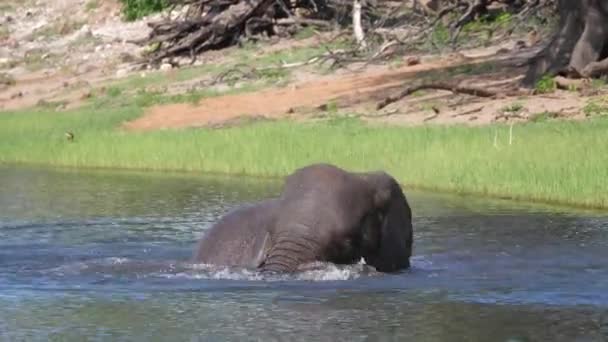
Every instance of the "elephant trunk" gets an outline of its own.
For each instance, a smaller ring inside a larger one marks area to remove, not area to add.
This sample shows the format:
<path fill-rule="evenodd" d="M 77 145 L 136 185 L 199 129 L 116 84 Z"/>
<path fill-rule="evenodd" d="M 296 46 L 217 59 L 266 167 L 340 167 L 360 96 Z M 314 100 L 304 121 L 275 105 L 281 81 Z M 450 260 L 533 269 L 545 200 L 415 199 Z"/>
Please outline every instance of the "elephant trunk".
<path fill-rule="evenodd" d="M 316 260 L 320 244 L 314 239 L 301 236 L 293 236 L 294 234 L 283 233 L 274 237 L 274 241 L 265 261 L 261 268 L 263 272 L 295 272 L 300 264 Z"/>

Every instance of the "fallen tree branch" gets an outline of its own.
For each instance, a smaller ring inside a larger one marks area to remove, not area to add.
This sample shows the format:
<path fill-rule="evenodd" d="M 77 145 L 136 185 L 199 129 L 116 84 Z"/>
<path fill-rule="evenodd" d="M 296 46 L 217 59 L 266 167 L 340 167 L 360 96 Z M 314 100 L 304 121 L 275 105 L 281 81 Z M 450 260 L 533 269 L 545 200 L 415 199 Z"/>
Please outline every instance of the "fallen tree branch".
<path fill-rule="evenodd" d="M 460 93 L 474 96 L 490 98 L 491 97 L 496 97 L 502 95 L 509 95 L 522 93 L 518 91 L 514 92 L 509 92 L 502 90 L 488 90 L 490 89 L 471 86 L 465 86 L 457 85 L 441 82 L 435 82 L 431 83 L 425 83 L 414 86 L 408 87 L 400 93 L 394 96 L 390 96 L 386 98 L 377 105 L 377 110 L 381 109 L 410 95 L 420 90 L 430 89 L 450 91 L 454 93 Z"/>
<path fill-rule="evenodd" d="M 481 106 L 483 107 L 479 107 L 461 112 L 457 113 L 452 115 L 452 117 L 456 117 L 469 115 L 475 113 L 480 112 L 485 107 Z"/>
<path fill-rule="evenodd" d="M 166 57 L 170 57 L 181 54 L 198 53 L 219 46 L 237 38 L 243 31 L 248 21 L 253 18 L 260 18 L 274 2 L 274 0 L 249 0 L 232 4 L 225 10 L 217 14 L 207 13 L 200 21 L 174 22 L 174 21 L 158 24 L 154 27 L 149 40 L 162 42 L 163 47 L 152 53 L 150 57 L 153 62 L 157 62 Z"/>
<path fill-rule="evenodd" d="M 315 26 L 327 28 L 331 27 L 331 24 L 329 22 L 321 20 L 301 18 L 297 18 L 293 17 L 295 18 L 290 18 L 280 19 L 276 21 L 276 25 L 286 26 L 295 25 L 302 25 L 302 24 L 311 26 Z"/>

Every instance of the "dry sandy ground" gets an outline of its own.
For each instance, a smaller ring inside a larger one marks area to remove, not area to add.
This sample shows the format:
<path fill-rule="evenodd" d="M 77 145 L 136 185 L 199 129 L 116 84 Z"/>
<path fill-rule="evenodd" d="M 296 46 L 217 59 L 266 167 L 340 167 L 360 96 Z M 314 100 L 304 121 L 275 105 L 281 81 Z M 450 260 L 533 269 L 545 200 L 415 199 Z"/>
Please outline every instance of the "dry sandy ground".
<path fill-rule="evenodd" d="M 145 115 L 124 125 L 129 130 L 177 129 L 189 127 L 220 126 L 241 122 L 243 118 L 274 119 L 285 117 L 304 119 L 321 116 L 347 114 L 359 116 L 369 121 L 403 125 L 413 125 L 425 123 L 451 124 L 458 123 L 478 125 L 501 121 L 515 121 L 528 120 L 541 113 L 549 113 L 569 118 L 583 118 L 582 109 L 591 97 L 568 91 L 558 91 L 549 95 L 541 95 L 488 99 L 456 94 L 446 91 L 426 91 L 421 95 L 409 97 L 390 105 L 380 111 L 376 111 L 376 104 L 387 96 L 398 92 L 408 84 L 428 80 L 450 80 L 477 86 L 496 87 L 519 80 L 526 67 L 521 65 L 538 49 L 496 54 L 499 46 L 455 55 L 432 58 L 415 65 L 392 68 L 385 66 L 376 66 L 356 73 L 325 76 L 320 76 L 280 87 L 276 87 L 248 93 L 221 96 L 203 99 L 197 104 L 177 104 L 156 106 L 149 109 Z M 458 74 L 456 68 L 466 66 L 473 67 L 492 62 L 496 70 L 479 75 Z M 327 113 L 327 107 L 338 108 L 338 113 Z M 450 76 L 451 71 L 456 72 L 454 76 Z"/>
<path fill-rule="evenodd" d="M 370 65 L 351 72 L 342 69 L 330 75 L 323 75 L 313 72 L 314 66 L 294 71 L 295 78 L 289 85 L 233 95 L 225 95 L 203 99 L 197 105 L 177 104 L 152 107 L 141 117 L 124 125 L 127 130 L 148 130 L 208 126 L 220 126 L 237 122 L 243 118 L 263 118 L 274 119 L 284 117 L 303 119 L 332 115 L 353 114 L 374 122 L 412 125 L 426 123 L 448 124 L 459 123 L 479 125 L 502 120 L 526 120 L 544 112 L 570 118 L 582 118 L 582 109 L 595 94 L 583 96 L 579 92 L 561 91 L 550 94 L 514 98 L 484 99 L 442 91 L 424 91 L 392 104 L 380 111 L 375 110 L 378 101 L 403 89 L 406 85 L 425 80 L 449 80 L 477 86 L 494 87 L 509 82 L 516 82 L 525 69 L 524 62 L 538 50 L 539 45 L 518 49 L 514 41 L 501 45 L 440 56 L 419 56 L 419 64 L 394 67 L 387 65 Z M 98 8 L 83 10 L 89 3 L 85 0 L 62 0 L 52 2 L 28 1 L 25 11 L 16 11 L 10 19 L 0 18 L 9 29 L 0 46 L 0 73 L 5 73 L 14 79 L 15 83 L 9 86 L 0 86 L 0 110 L 10 110 L 30 107 L 45 101 L 62 103 L 61 109 L 73 108 L 82 104 L 95 88 L 138 71 L 129 68 L 128 59 L 142 50 L 126 40 L 144 37 L 147 33 L 146 19 L 135 23 L 122 23 L 118 15 L 119 7 L 116 1 L 105 1 Z M 78 26 L 67 33 L 42 39 L 40 33 L 66 23 L 60 20 L 66 8 L 80 8 Z M 319 43 L 314 39 L 283 41 L 265 47 L 262 53 Z M 38 53 L 40 66 L 34 70 L 26 65 L 33 50 Z M 166 77 L 171 88 L 186 91 L 188 83 L 171 81 L 169 72 Z M 221 61 L 226 52 L 212 53 L 203 59 L 207 63 Z M 476 68 L 485 68 L 483 72 L 475 72 Z"/>

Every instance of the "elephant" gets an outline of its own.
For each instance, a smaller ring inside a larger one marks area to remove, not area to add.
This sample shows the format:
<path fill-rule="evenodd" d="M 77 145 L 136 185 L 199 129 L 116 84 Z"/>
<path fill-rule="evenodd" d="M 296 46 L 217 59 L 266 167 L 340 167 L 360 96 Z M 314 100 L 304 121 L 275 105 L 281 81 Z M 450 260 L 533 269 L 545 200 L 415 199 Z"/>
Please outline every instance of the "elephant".
<path fill-rule="evenodd" d="M 327 163 L 316 163 L 297 169 L 285 179 L 282 190 L 278 197 L 267 199 L 233 209 L 222 217 L 199 239 L 192 262 L 226 266 L 237 266 L 258 269 L 264 272 L 295 272 L 300 265 L 315 261 L 323 261 L 338 264 L 352 264 L 363 258 L 367 264 L 375 267 L 378 272 L 394 272 L 409 268 L 413 241 L 412 212 L 404 193 L 395 179 L 384 171 L 352 172 Z"/>

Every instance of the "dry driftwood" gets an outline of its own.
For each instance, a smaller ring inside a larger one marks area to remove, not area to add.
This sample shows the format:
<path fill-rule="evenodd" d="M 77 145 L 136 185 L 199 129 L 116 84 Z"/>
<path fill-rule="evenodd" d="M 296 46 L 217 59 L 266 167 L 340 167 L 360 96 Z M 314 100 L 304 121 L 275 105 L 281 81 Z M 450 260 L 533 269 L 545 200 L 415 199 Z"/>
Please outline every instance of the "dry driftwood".
<path fill-rule="evenodd" d="M 465 86 L 452 84 L 445 82 L 433 82 L 431 83 L 424 83 L 410 87 L 406 87 L 403 91 L 396 95 L 387 97 L 377 105 L 377 110 L 381 109 L 410 95 L 420 90 L 430 89 L 452 91 L 450 92 L 489 98 L 491 97 L 506 96 L 512 96 L 522 93 L 517 90 L 491 90 L 486 88 L 471 86 Z"/>
<path fill-rule="evenodd" d="M 223 11 L 217 14 L 212 10 L 198 20 L 173 21 L 157 23 L 153 25 L 150 41 L 161 43 L 160 48 L 150 54 L 151 60 L 158 62 L 164 58 L 187 53 L 192 56 L 206 50 L 226 45 L 246 28 L 248 21 L 255 17 L 261 17 L 276 0 L 249 0 L 228 2 L 228 7 Z"/>
<path fill-rule="evenodd" d="M 238 43 L 243 36 L 253 37 L 260 33 L 272 35 L 288 32 L 290 35 L 303 26 L 314 26 L 320 28 L 333 28 L 337 24 L 346 26 L 354 24 L 354 33 L 359 47 L 364 47 L 373 36 L 384 35 L 380 48 L 382 51 L 374 53 L 375 47 L 370 50 L 373 59 L 386 58 L 386 46 L 394 46 L 400 44 L 417 44 L 433 33 L 439 22 L 445 19 L 448 14 L 454 14 L 454 20 L 450 27 L 452 32 L 458 32 L 467 23 L 485 13 L 490 5 L 496 3 L 503 3 L 514 8 L 521 3 L 534 4 L 544 0 L 437 0 L 437 12 L 414 13 L 410 10 L 403 12 L 404 8 L 411 5 L 414 0 L 397 3 L 389 1 L 375 0 L 169 0 L 173 6 L 188 5 L 187 10 L 182 16 L 150 24 L 152 30 L 148 38 L 139 43 L 151 44 L 154 50 L 148 54 L 148 60 L 156 64 L 165 57 L 187 56 L 194 57 L 204 51 L 226 47 Z M 412 35 L 400 38 L 390 34 L 390 29 L 400 27 L 412 27 L 417 28 Z M 389 31 L 388 35 L 379 32 L 383 28 Z M 527 6 L 523 11 L 530 8 L 535 6 Z M 306 14 L 300 13 L 301 8 Z"/>

